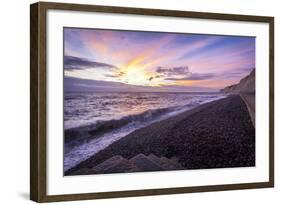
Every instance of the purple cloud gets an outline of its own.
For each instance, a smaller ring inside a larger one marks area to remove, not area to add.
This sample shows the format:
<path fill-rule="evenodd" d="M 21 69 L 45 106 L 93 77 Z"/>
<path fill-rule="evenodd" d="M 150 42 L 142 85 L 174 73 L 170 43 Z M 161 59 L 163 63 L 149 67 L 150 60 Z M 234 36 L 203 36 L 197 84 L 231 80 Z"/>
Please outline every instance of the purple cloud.
<path fill-rule="evenodd" d="M 71 56 L 65 56 L 64 59 L 64 69 L 69 70 L 80 70 L 90 68 L 95 68 L 99 67 L 108 68 L 117 68 L 116 66 L 104 63 L 92 61 L 88 60 L 88 59 Z"/>
<path fill-rule="evenodd" d="M 189 75 L 185 77 L 181 78 L 165 78 L 165 80 L 171 80 L 175 81 L 180 80 L 202 80 L 211 79 L 215 77 L 215 75 L 211 73 L 205 73 L 201 74 L 197 73 L 189 73 Z"/>
<path fill-rule="evenodd" d="M 156 71 L 156 72 L 167 76 L 180 75 L 185 75 L 190 73 L 188 66 L 183 66 L 168 68 L 166 68 L 159 66 Z"/>

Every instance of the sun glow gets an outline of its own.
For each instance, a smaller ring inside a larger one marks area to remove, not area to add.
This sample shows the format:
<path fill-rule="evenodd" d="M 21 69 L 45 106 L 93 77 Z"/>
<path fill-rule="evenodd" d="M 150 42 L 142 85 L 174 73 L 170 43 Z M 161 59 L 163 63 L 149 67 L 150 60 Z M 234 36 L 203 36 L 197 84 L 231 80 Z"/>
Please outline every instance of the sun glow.
<path fill-rule="evenodd" d="M 124 72 L 124 74 L 121 78 L 120 80 L 128 84 L 137 85 L 149 85 L 148 77 L 147 76 L 143 69 L 139 67 L 127 67 Z"/>

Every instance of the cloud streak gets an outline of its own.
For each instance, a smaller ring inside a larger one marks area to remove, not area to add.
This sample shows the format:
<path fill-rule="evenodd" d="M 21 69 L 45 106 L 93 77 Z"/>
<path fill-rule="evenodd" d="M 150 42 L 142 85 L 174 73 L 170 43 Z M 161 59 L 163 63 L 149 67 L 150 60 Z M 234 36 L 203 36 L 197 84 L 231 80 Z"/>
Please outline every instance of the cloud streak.
<path fill-rule="evenodd" d="M 202 73 L 204 74 L 196 73 L 191 73 L 187 76 L 182 78 L 165 78 L 165 80 L 170 80 L 175 81 L 182 80 L 180 81 L 184 80 L 188 80 L 195 81 L 202 80 L 211 79 L 215 77 L 215 75 L 211 73 Z"/>
<path fill-rule="evenodd" d="M 179 75 L 185 75 L 190 73 L 188 66 L 183 66 L 168 68 L 164 68 L 159 66 L 156 70 L 157 74 L 158 73 L 164 74 L 168 76 Z"/>
<path fill-rule="evenodd" d="M 116 66 L 104 63 L 92 61 L 85 59 L 77 57 L 71 56 L 65 56 L 64 59 L 64 69 L 69 70 L 79 70 L 91 68 L 117 68 Z"/>

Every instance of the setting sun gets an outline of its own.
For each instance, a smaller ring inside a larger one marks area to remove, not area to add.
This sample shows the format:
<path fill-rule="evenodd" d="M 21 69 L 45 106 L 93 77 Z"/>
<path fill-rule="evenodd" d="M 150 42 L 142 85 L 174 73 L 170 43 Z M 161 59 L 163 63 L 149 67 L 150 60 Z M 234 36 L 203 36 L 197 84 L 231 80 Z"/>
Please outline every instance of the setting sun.
<path fill-rule="evenodd" d="M 124 76 L 121 77 L 121 81 L 122 81 L 129 84 L 136 85 L 149 85 L 149 81 L 148 81 L 146 76 L 144 72 L 141 68 L 137 67 L 130 67 L 132 68 L 128 68 L 124 75 Z"/>

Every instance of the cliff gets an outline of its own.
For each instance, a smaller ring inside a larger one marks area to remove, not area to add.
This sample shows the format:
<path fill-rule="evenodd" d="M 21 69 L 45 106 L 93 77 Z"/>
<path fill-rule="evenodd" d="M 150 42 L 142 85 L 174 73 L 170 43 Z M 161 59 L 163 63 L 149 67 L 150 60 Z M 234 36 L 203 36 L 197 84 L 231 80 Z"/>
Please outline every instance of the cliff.
<path fill-rule="evenodd" d="M 253 69 L 250 74 L 240 80 L 240 82 L 236 84 L 228 86 L 220 90 L 221 92 L 228 93 L 255 93 L 255 69 Z"/>

